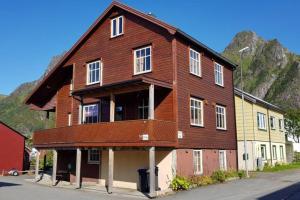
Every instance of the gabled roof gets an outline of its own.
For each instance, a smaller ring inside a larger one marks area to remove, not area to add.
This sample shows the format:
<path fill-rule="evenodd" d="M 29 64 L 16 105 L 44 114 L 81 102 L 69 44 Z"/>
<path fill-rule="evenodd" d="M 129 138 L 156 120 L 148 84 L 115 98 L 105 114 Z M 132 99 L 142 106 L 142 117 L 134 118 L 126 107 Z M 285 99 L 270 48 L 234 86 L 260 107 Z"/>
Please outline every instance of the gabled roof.
<path fill-rule="evenodd" d="M 28 138 L 18 131 L 17 131 L 3 122 L 1 120 L 0 122 L 0 126 L 1 124 L 14 132 L 23 137 L 25 138 L 23 139 L 28 139 Z"/>
<path fill-rule="evenodd" d="M 240 97 L 241 97 L 243 93 L 244 95 L 245 100 L 246 100 L 252 103 L 262 105 L 262 106 L 271 110 L 273 110 L 283 114 L 285 113 L 281 108 L 268 102 L 261 99 L 244 91 L 244 92 L 241 90 L 237 88 L 234 88 L 234 91 L 235 95 L 239 96 Z"/>
<path fill-rule="evenodd" d="M 234 69 L 238 66 L 234 63 L 217 52 L 213 50 L 186 33 L 181 30 L 162 21 L 152 16 L 132 8 L 117 1 L 113 1 L 110 5 L 97 19 L 90 27 L 71 48 L 48 74 L 44 78 L 35 88 L 25 101 L 26 104 L 31 104 L 31 100 L 34 95 L 43 84 L 57 71 L 59 67 L 63 66 L 63 65 L 67 60 L 77 49 L 93 31 L 97 28 L 98 24 L 102 22 L 105 18 L 105 17 L 112 9 L 116 7 L 126 11 L 132 14 L 142 18 L 167 30 L 170 34 L 174 35 L 178 35 L 192 43 L 197 46 L 204 49 L 222 61 L 230 66 Z"/>

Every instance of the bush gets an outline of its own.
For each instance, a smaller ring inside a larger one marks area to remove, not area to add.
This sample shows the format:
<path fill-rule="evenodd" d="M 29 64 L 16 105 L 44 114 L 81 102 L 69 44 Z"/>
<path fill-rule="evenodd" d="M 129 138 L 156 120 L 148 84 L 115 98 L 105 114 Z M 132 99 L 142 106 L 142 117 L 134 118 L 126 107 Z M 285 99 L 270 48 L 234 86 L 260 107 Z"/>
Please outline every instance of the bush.
<path fill-rule="evenodd" d="M 190 181 L 192 185 L 197 186 L 203 186 L 207 185 L 212 184 L 214 183 L 213 179 L 209 176 L 193 176 L 188 180 Z"/>
<path fill-rule="evenodd" d="M 225 172 L 221 170 L 219 170 L 214 172 L 213 172 L 212 176 L 211 176 L 214 181 L 223 183 L 223 181 L 224 183 L 226 179 Z"/>
<path fill-rule="evenodd" d="M 172 190 L 176 191 L 181 190 L 186 190 L 190 189 L 191 185 L 190 181 L 187 178 L 183 177 L 177 176 L 172 180 L 171 185 Z"/>
<path fill-rule="evenodd" d="M 239 177 L 238 176 L 238 172 L 234 170 L 229 170 L 224 172 L 225 174 L 226 179 L 231 178 Z"/>
<path fill-rule="evenodd" d="M 246 172 L 244 170 L 240 170 L 239 172 L 238 170 L 238 177 L 241 179 L 246 177 Z"/>

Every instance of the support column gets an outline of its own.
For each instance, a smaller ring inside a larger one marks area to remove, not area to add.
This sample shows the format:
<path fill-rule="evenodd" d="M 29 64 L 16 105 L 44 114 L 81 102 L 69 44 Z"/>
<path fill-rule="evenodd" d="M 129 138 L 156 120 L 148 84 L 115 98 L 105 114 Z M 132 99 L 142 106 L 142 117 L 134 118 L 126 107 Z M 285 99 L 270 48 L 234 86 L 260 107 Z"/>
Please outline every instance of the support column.
<path fill-rule="evenodd" d="M 35 181 L 38 181 L 39 179 L 39 161 L 40 153 L 41 152 L 37 151 L 36 155 L 36 159 L 35 174 Z"/>
<path fill-rule="evenodd" d="M 57 150 L 53 150 L 53 164 L 52 179 L 52 185 L 54 186 L 56 185 L 56 181 L 57 167 Z"/>
<path fill-rule="evenodd" d="M 154 119 L 154 86 L 152 83 L 149 87 L 149 105 L 148 110 L 149 108 L 148 112 L 149 114 L 148 119 Z"/>
<path fill-rule="evenodd" d="M 101 153 L 101 149 L 99 149 L 99 160 L 100 158 L 99 162 L 98 167 L 99 165 L 98 172 L 99 175 L 98 180 L 98 184 L 101 184 L 101 165 L 102 161 L 101 158 L 102 160 Z"/>
<path fill-rule="evenodd" d="M 155 189 L 156 188 L 155 183 L 155 147 L 150 147 L 149 152 L 149 190 L 150 188 L 149 192 L 149 196 L 151 197 L 155 197 L 156 196 Z"/>
<path fill-rule="evenodd" d="M 81 168 L 81 149 L 79 148 L 77 148 L 76 153 L 76 187 L 77 189 L 81 187 L 81 183 L 80 179 L 81 175 L 80 176 Z"/>
<path fill-rule="evenodd" d="M 110 96 L 110 122 L 114 122 L 115 114 L 115 98 L 114 94 L 111 93 Z"/>
<path fill-rule="evenodd" d="M 112 192 L 113 182 L 113 177 L 114 161 L 114 152 L 112 147 L 110 147 L 109 150 L 109 155 L 108 160 L 109 158 L 108 169 L 108 180 L 107 189 L 109 194 L 113 193 Z"/>

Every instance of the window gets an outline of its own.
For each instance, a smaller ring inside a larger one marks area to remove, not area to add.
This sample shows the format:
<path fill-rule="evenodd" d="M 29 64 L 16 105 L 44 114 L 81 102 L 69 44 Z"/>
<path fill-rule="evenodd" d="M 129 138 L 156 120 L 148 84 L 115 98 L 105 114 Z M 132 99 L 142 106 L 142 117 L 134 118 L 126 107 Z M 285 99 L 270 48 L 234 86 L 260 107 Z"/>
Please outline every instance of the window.
<path fill-rule="evenodd" d="M 151 52 L 151 46 L 150 46 L 134 50 L 134 74 L 139 74 L 149 72 L 152 70 Z"/>
<path fill-rule="evenodd" d="M 275 127 L 275 117 L 271 116 L 270 119 L 270 125 L 271 129 L 273 129 L 274 131 Z"/>
<path fill-rule="evenodd" d="M 87 66 L 87 85 L 89 85 L 99 83 L 101 84 L 102 78 L 102 70 L 101 63 L 100 61 L 96 61 L 94 62 L 88 63 Z"/>
<path fill-rule="evenodd" d="M 92 105 L 87 105 L 83 106 L 83 123 L 97 123 L 99 118 L 99 113 L 98 104 L 90 104 Z"/>
<path fill-rule="evenodd" d="M 273 155 L 273 159 L 276 160 L 277 158 L 277 150 L 276 145 L 273 145 L 272 148 Z"/>
<path fill-rule="evenodd" d="M 123 24 L 123 16 L 118 16 L 120 17 L 117 17 L 111 20 L 111 37 L 115 37 L 123 34 L 124 33 L 123 30 L 124 29 Z"/>
<path fill-rule="evenodd" d="M 260 113 L 258 111 L 257 116 L 257 124 L 259 129 L 267 130 L 266 129 L 266 119 L 265 121 L 266 115 L 262 113 Z"/>
<path fill-rule="evenodd" d="M 194 174 L 198 175 L 203 173 L 202 162 L 202 150 L 194 150 L 193 153 L 193 158 L 194 170 Z"/>
<path fill-rule="evenodd" d="M 201 76 L 201 72 L 200 59 L 200 53 L 199 53 L 196 51 L 192 49 L 190 49 L 190 58 L 189 62 L 190 68 L 190 73 L 195 74 L 193 75 Z"/>
<path fill-rule="evenodd" d="M 71 126 L 72 124 L 72 114 L 70 113 L 68 113 L 68 126 Z"/>
<path fill-rule="evenodd" d="M 223 73 L 223 66 L 217 63 L 214 64 L 215 68 L 215 82 L 217 85 L 224 86 Z"/>
<path fill-rule="evenodd" d="M 219 153 L 219 160 L 220 170 L 224 170 L 223 171 L 227 170 L 227 166 L 226 155 L 226 151 L 224 150 L 220 150 Z"/>
<path fill-rule="evenodd" d="M 267 145 L 262 145 L 260 146 L 261 152 L 261 156 L 262 160 L 266 160 L 267 159 L 266 146 Z"/>
<path fill-rule="evenodd" d="M 193 98 L 190 98 L 190 105 L 191 121 L 191 125 L 202 126 L 203 126 L 203 102 L 201 100 Z"/>
<path fill-rule="evenodd" d="M 120 121 L 124 120 L 124 107 L 121 105 L 117 105 L 115 108 L 115 121 Z"/>
<path fill-rule="evenodd" d="M 281 119 L 279 119 L 278 123 L 279 121 L 279 130 L 283 130 L 283 120 Z"/>
<path fill-rule="evenodd" d="M 141 119 L 148 119 L 148 108 L 149 110 L 148 102 L 148 98 L 144 97 L 141 97 L 139 102 L 138 109 L 138 118 Z"/>
<path fill-rule="evenodd" d="M 100 162 L 100 151 L 97 149 L 89 149 L 88 152 L 88 164 L 99 164 Z"/>
<path fill-rule="evenodd" d="M 283 160 L 284 160 L 284 151 L 283 146 L 280 146 L 280 159 Z"/>
<path fill-rule="evenodd" d="M 216 125 L 217 129 L 221 129 L 226 130 L 226 108 L 222 106 L 217 105 L 216 108 Z"/>

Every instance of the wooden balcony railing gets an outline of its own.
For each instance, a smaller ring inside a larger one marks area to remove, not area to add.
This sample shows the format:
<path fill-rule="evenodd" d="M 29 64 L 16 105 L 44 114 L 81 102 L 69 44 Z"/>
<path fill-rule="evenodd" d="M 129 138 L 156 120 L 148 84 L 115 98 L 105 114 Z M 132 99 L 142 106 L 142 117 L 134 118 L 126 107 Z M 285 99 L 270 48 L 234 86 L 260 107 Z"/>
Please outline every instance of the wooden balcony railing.
<path fill-rule="evenodd" d="M 96 147 L 119 146 L 149 146 L 172 147 L 176 146 L 177 142 L 176 126 L 175 122 L 156 120 L 132 120 L 128 121 L 106 122 L 91 124 L 85 124 L 37 131 L 33 134 L 33 145 L 38 148 L 61 147 Z"/>

